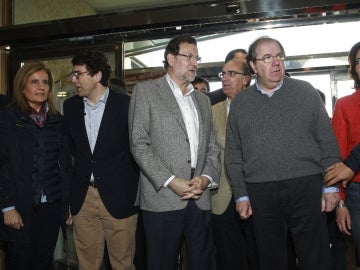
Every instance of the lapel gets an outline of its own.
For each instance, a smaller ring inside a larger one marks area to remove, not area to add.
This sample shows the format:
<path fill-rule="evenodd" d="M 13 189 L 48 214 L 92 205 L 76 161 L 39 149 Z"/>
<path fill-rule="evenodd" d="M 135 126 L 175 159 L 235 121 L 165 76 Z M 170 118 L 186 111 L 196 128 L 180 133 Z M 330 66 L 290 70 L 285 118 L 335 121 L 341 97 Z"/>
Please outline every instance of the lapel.
<path fill-rule="evenodd" d="M 217 104 L 212 107 L 213 114 L 214 128 L 216 132 L 216 139 L 219 146 L 223 149 L 225 148 L 226 127 L 227 125 L 227 99 Z"/>
<path fill-rule="evenodd" d="M 165 76 L 158 80 L 159 84 L 156 90 L 163 102 L 168 108 L 171 113 L 175 118 L 179 124 L 181 128 L 185 133 L 187 135 L 185 124 L 182 116 L 181 111 L 174 95 L 167 81 Z"/>
<path fill-rule="evenodd" d="M 104 139 L 106 130 L 110 127 L 114 125 L 114 119 L 118 119 L 116 117 L 118 110 L 115 106 L 120 106 L 120 104 L 116 104 L 114 93 L 110 90 L 109 89 L 109 94 L 107 99 L 106 102 L 105 107 L 101 121 L 99 129 L 98 134 L 93 153 L 94 154 L 96 153 L 97 149 L 101 148 L 101 144 L 106 141 Z"/>
<path fill-rule="evenodd" d="M 221 118 L 219 122 L 220 129 L 220 133 L 221 131 L 222 135 L 225 135 L 226 131 L 227 121 L 227 99 L 226 99 L 220 103 L 220 113 L 219 117 Z"/>
<path fill-rule="evenodd" d="M 84 143 L 85 143 L 88 150 L 89 154 L 91 154 L 91 149 L 86 129 L 85 120 L 85 113 L 83 97 L 77 96 L 78 100 L 78 106 L 75 107 L 78 108 L 78 112 L 75 112 L 74 117 L 78 116 L 79 118 L 79 120 L 74 122 L 80 123 L 79 124 L 79 126 L 80 138 L 84 138 Z"/>
<path fill-rule="evenodd" d="M 192 98 L 197 111 L 198 116 L 199 128 L 199 135 L 198 152 L 197 156 L 198 158 L 197 163 L 197 167 L 201 165 L 202 164 L 201 160 L 203 160 L 202 153 L 206 153 L 206 135 L 208 131 L 207 129 L 210 128 L 206 125 L 206 121 L 205 116 L 209 114 L 206 111 L 207 106 L 202 106 L 200 96 L 203 93 L 199 93 L 195 90 L 193 94 L 191 96 Z"/>
<path fill-rule="evenodd" d="M 206 113 L 204 110 L 203 106 L 200 105 L 200 101 L 198 95 L 196 95 L 200 93 L 195 92 L 196 90 L 194 92 L 191 96 L 197 111 L 199 124 L 199 145 L 202 143 L 201 140 L 203 132 L 205 120 L 204 122 L 204 115 L 206 115 Z"/>

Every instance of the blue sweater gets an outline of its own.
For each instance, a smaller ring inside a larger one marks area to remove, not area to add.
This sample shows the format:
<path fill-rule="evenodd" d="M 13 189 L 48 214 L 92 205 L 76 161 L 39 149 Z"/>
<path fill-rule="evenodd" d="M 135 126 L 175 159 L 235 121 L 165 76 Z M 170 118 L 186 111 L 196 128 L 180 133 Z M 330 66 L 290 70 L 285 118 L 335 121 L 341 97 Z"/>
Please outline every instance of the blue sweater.
<path fill-rule="evenodd" d="M 360 170 L 360 143 L 358 143 L 352 150 L 350 154 L 344 161 L 344 162 L 355 174 L 359 172 Z"/>
<path fill-rule="evenodd" d="M 254 84 L 240 93 L 232 101 L 228 119 L 225 155 L 227 171 L 231 181 L 235 198 L 247 195 L 245 183 L 258 183 L 285 180 L 317 174 L 322 174 L 327 167 L 342 160 L 340 154 L 335 136 L 327 113 L 320 97 L 313 86 L 307 82 L 285 77 L 282 87 L 270 97 L 259 92 Z"/>

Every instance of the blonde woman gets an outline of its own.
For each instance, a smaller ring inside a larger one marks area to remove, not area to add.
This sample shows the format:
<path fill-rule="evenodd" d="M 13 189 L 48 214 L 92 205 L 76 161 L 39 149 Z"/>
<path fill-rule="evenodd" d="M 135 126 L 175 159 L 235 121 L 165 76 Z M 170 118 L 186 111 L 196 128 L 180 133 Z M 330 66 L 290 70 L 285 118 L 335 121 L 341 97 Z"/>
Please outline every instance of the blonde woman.
<path fill-rule="evenodd" d="M 0 206 L 3 213 L 3 221 L 1 225 L 1 238 L 7 242 L 6 264 L 8 269 L 27 269 L 46 270 L 51 269 L 53 254 L 61 225 L 65 223 L 67 204 L 67 186 L 64 172 L 67 172 L 70 160 L 63 135 L 63 124 L 62 117 L 55 107 L 54 102 L 53 81 L 51 71 L 42 63 L 37 62 L 24 65 L 16 74 L 14 84 L 14 100 L 10 107 L 0 112 Z"/>

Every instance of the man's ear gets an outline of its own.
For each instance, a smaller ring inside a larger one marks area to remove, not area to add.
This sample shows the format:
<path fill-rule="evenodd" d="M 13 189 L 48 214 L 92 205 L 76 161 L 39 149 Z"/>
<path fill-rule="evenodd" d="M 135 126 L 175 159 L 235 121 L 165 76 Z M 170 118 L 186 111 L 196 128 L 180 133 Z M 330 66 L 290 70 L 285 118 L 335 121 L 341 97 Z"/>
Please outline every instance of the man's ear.
<path fill-rule="evenodd" d="M 251 76 L 249 75 L 245 75 L 245 77 L 243 81 L 243 85 L 246 86 L 247 86 L 247 85 L 251 80 Z"/>
<path fill-rule="evenodd" d="M 102 78 L 102 73 L 103 72 L 99 71 L 93 76 L 96 80 L 96 82 L 100 82 Z"/>
<path fill-rule="evenodd" d="M 169 53 L 168 55 L 167 53 L 167 61 L 169 65 L 170 66 L 174 66 L 175 62 L 175 55 Z"/>

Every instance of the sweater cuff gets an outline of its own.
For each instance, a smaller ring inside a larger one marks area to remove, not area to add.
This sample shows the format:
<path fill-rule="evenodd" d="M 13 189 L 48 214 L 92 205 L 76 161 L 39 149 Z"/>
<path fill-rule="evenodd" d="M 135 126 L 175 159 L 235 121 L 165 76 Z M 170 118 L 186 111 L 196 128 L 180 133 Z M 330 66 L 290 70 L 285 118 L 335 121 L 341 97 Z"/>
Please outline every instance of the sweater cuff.
<path fill-rule="evenodd" d="M 359 161 L 354 153 L 355 152 L 351 152 L 347 159 L 345 161 L 344 159 L 344 164 L 348 167 L 356 174 L 360 169 L 360 161 Z"/>

